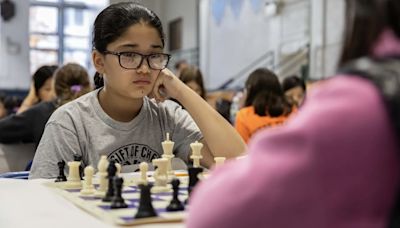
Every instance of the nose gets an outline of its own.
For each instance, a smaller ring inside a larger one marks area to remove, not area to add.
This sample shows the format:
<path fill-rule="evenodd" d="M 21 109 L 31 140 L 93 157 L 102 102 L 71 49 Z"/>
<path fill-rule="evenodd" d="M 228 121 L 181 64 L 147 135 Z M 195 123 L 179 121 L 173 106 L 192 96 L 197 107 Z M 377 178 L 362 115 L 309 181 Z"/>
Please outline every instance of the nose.
<path fill-rule="evenodd" d="M 137 69 L 137 73 L 139 73 L 146 74 L 150 72 L 150 68 L 149 66 L 148 59 L 146 58 L 144 58 L 141 63 L 139 67 Z"/>

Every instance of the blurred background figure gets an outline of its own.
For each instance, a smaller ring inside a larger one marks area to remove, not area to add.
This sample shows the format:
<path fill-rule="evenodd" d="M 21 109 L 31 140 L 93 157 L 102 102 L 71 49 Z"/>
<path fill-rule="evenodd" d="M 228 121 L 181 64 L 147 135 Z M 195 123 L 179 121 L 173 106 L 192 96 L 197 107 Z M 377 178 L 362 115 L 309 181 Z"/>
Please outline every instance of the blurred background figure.
<path fill-rule="evenodd" d="M 0 93 L 0 119 L 5 117 L 6 115 L 7 117 L 7 113 L 8 113 L 6 108 L 5 105 L 5 95 L 2 93 Z"/>
<path fill-rule="evenodd" d="M 58 67 L 54 65 L 50 66 L 51 65 L 45 65 L 41 67 L 33 74 L 31 86 L 27 96 L 23 101 L 20 107 L 16 113 L 19 113 L 23 112 L 31 107 L 36 104 L 42 101 L 50 101 L 54 99 L 55 95 L 53 85 L 53 75 L 55 71 Z"/>
<path fill-rule="evenodd" d="M 180 77 L 181 72 L 186 68 L 190 66 L 186 60 L 182 59 L 183 60 L 180 60 L 175 64 L 174 69 L 175 67 L 175 72 L 177 77 Z"/>
<path fill-rule="evenodd" d="M 304 80 L 303 80 L 299 77 L 295 75 L 288 77 L 283 80 L 282 85 L 284 93 L 289 104 L 295 107 L 299 107 L 302 103 L 306 94 L 306 86 Z"/>
<path fill-rule="evenodd" d="M 206 98 L 206 92 L 204 86 L 202 73 L 201 72 L 197 67 L 193 66 L 188 66 L 182 70 L 180 74 L 180 79 L 189 87 L 193 90 L 204 99 Z"/>
<path fill-rule="evenodd" d="M 245 84 L 245 99 L 244 108 L 240 109 L 236 116 L 235 127 L 245 141 L 247 143 L 252 136 L 258 131 L 265 128 L 280 125 L 285 122 L 292 109 L 290 105 L 286 100 L 278 78 L 273 72 L 265 68 L 259 68 L 250 74 Z"/>
<path fill-rule="evenodd" d="M 20 142 L 29 143 L 34 142 L 37 146 L 41 138 L 47 121 L 53 112 L 60 106 L 92 90 L 86 69 L 79 65 L 70 63 L 72 64 L 67 64 L 59 69 L 55 73 L 55 85 L 54 83 L 56 97 L 49 101 L 44 101 L 35 105 L 23 112 L 18 114 L 14 114 L 0 120 L 0 143 L 16 143 Z"/>

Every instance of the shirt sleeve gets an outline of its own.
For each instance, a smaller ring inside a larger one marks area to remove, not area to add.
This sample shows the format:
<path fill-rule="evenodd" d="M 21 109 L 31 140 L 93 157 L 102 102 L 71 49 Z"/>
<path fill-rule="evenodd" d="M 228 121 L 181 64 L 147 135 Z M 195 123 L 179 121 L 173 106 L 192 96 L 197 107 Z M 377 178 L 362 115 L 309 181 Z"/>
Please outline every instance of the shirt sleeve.
<path fill-rule="evenodd" d="M 57 163 L 63 160 L 66 162 L 73 161 L 73 157 L 74 153 L 80 153 L 81 149 L 80 149 L 77 135 L 74 131 L 54 122 L 51 122 L 47 124 L 41 140 L 36 151 L 32 166 L 30 173 L 29 179 L 40 178 L 56 178 L 59 172 Z"/>

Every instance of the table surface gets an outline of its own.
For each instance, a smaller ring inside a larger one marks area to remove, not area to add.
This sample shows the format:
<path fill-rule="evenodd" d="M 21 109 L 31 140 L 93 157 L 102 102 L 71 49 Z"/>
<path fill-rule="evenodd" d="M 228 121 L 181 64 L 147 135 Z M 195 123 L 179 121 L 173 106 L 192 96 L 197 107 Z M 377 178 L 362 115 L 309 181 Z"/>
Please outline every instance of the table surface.
<path fill-rule="evenodd" d="M 66 227 L 70 228 L 75 226 L 84 227 L 111 228 L 119 226 L 106 223 L 84 211 L 43 185 L 44 182 L 48 182 L 49 180 L 38 179 L 34 180 L 0 179 L 0 227 L 4 228 L 13 227 L 42 227 L 40 228 L 54 227 L 61 228 Z M 155 227 L 168 228 L 184 228 L 184 223 L 166 223 L 164 224 L 151 224 L 134 226 L 140 228 L 151 228 Z"/>

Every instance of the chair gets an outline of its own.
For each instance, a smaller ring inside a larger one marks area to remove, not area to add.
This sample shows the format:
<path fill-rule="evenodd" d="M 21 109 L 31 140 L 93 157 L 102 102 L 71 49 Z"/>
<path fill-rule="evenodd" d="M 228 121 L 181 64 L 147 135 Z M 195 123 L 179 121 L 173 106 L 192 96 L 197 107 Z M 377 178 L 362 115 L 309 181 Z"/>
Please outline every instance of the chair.
<path fill-rule="evenodd" d="M 22 144 L 0 144 L 0 173 L 15 172 L 25 170 L 30 161 L 33 160 L 36 148 L 35 149 L 35 144 L 31 143 L 27 144 L 20 143 Z"/>

